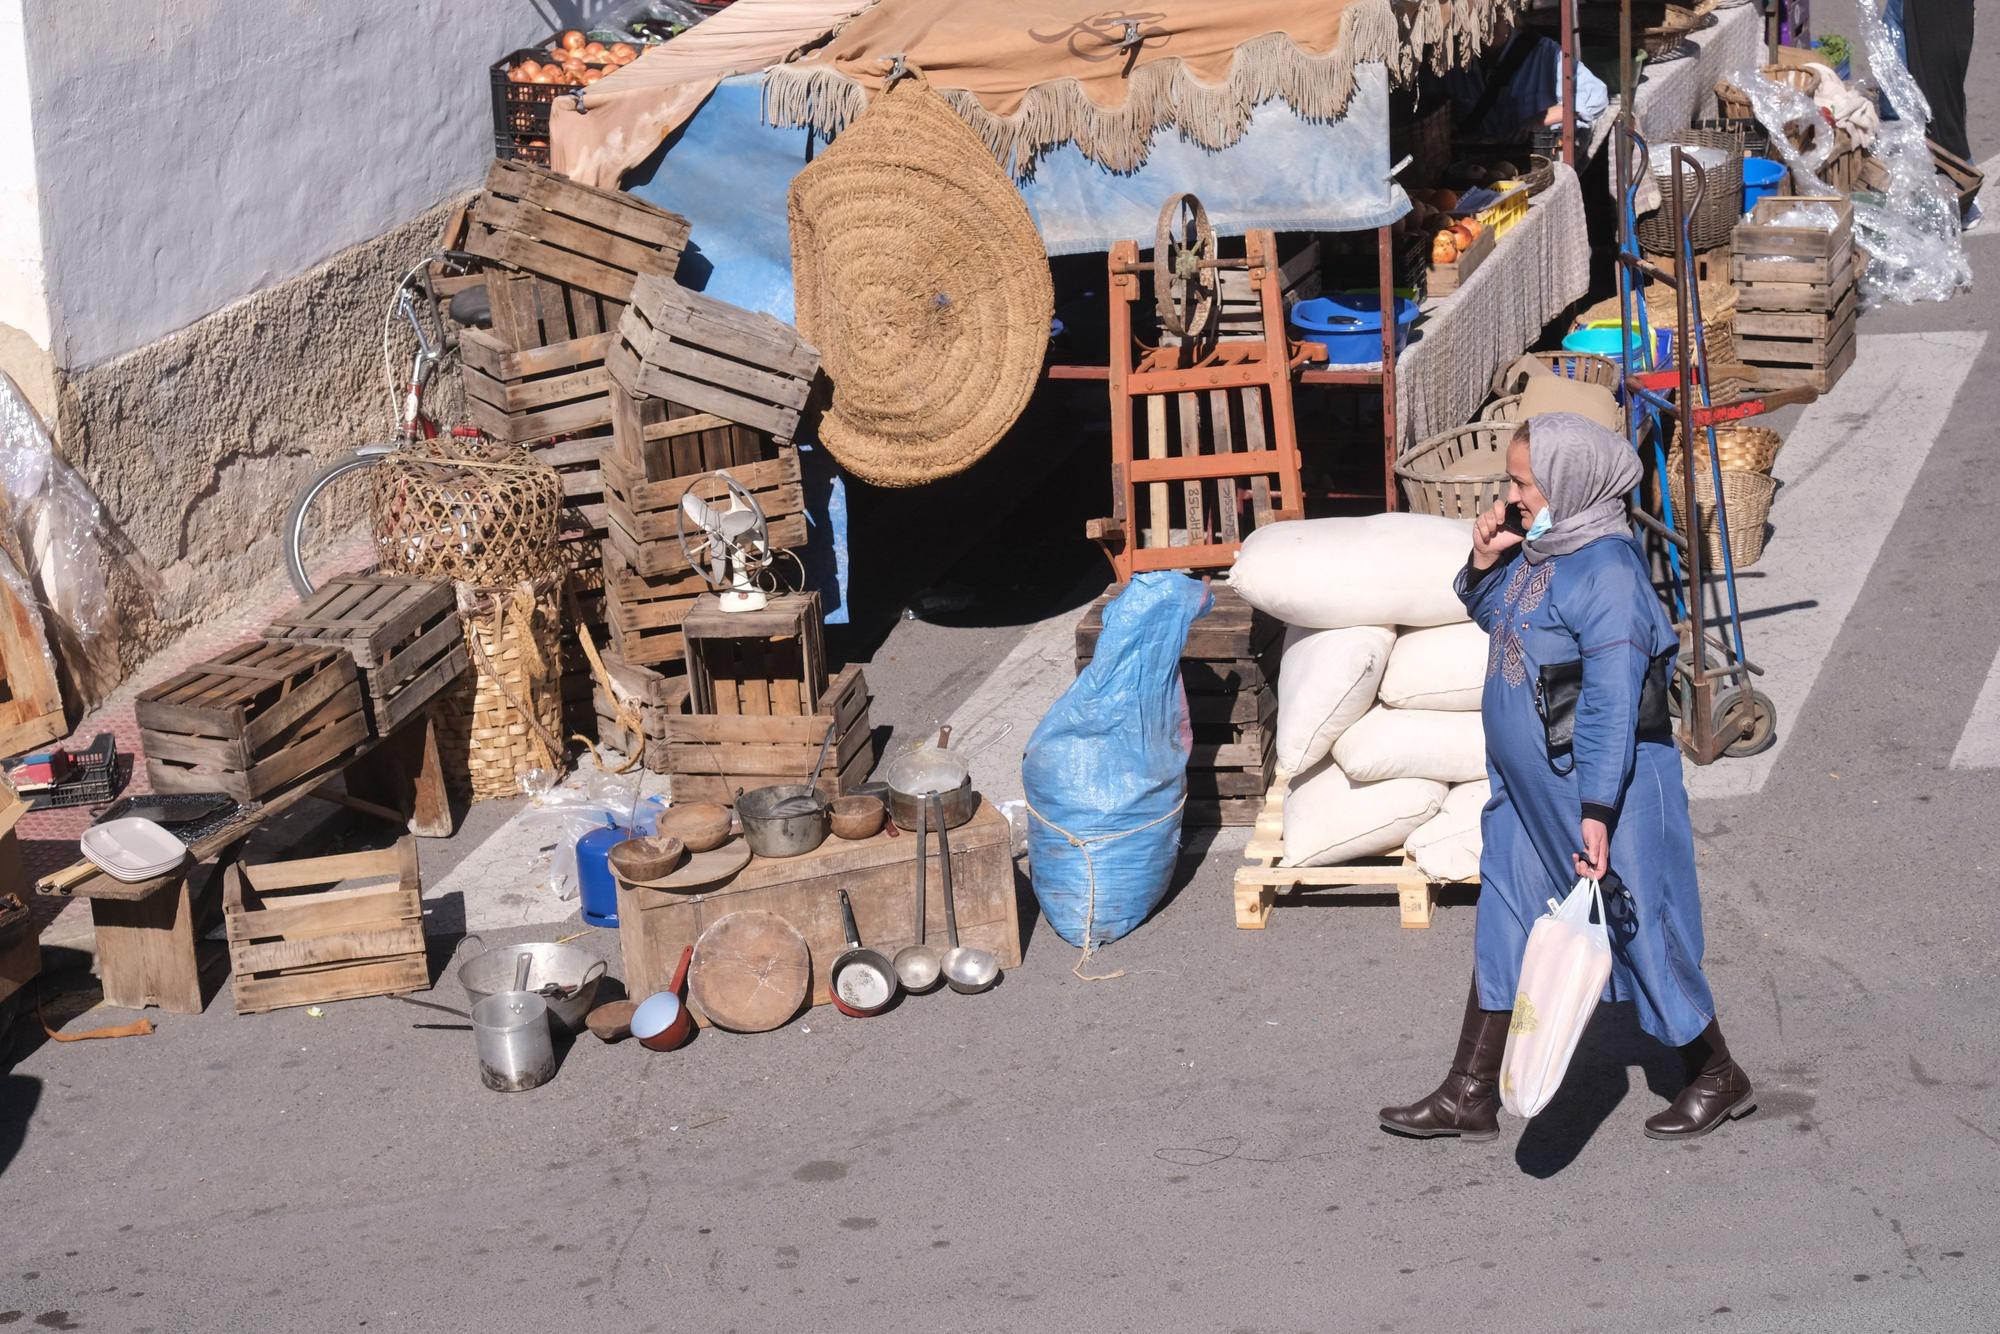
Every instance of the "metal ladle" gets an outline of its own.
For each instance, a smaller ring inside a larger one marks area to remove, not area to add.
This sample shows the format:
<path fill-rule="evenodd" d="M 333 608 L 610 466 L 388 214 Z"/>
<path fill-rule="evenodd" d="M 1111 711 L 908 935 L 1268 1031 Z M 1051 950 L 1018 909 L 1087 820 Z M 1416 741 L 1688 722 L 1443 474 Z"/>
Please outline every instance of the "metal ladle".
<path fill-rule="evenodd" d="M 963 994 L 976 994 L 992 988 L 1000 978 L 999 959 L 988 951 L 959 945 L 955 916 L 955 902 L 948 836 L 942 817 L 941 799 L 933 793 L 928 802 L 939 825 L 940 855 L 943 878 L 943 891 L 949 948 L 941 960 L 941 968 L 946 981 L 953 990 Z"/>
<path fill-rule="evenodd" d="M 935 988 L 941 980 L 942 957 L 939 951 L 926 945 L 927 811 L 929 802 L 918 806 L 916 873 L 915 877 L 916 893 L 913 934 L 915 942 L 898 951 L 893 960 L 893 966 L 904 989 L 914 994 L 925 993 Z"/>

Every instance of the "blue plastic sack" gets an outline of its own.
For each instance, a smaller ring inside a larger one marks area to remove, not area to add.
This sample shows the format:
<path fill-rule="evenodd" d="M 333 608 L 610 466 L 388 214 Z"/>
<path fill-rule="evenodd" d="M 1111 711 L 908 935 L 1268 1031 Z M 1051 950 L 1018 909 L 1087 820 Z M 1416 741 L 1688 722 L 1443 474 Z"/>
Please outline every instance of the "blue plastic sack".
<path fill-rule="evenodd" d="M 1025 750 L 1022 778 L 1030 813 L 1028 838 L 1032 885 L 1044 916 L 1061 938 L 1086 950 L 1123 937 L 1145 920 L 1169 888 L 1177 856 L 1192 736 L 1179 666 L 1189 626 L 1213 604 L 1204 583 L 1176 573 L 1141 572 L 1106 608 L 1094 658 L 1038 725 Z"/>

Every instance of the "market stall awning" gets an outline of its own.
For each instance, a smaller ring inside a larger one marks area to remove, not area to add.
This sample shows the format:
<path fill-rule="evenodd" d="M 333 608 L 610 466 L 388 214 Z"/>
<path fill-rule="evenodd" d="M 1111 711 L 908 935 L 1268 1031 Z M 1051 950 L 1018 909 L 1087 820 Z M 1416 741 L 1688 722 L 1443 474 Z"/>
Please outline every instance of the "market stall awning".
<path fill-rule="evenodd" d="M 694 115 L 722 81 L 731 76 L 762 71 L 817 42 L 845 20 L 868 8 L 876 0 L 741 0 L 665 44 L 647 48 L 637 61 L 585 90 L 581 114 L 573 97 L 560 98 L 552 105 L 550 143 L 553 168 L 584 184 L 617 189 L 625 172 L 640 164 Z"/>

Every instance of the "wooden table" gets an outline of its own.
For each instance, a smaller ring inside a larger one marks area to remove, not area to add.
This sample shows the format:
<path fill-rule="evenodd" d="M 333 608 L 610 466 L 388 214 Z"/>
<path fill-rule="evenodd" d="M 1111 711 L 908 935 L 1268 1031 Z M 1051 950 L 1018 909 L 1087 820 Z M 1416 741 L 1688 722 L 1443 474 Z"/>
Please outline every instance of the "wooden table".
<path fill-rule="evenodd" d="M 144 882 L 123 883 L 85 860 L 39 880 L 38 894 L 90 899 L 98 970 L 106 1003 L 125 1008 L 159 1007 L 172 1013 L 200 1013 L 204 1006 L 198 943 L 219 909 L 220 863 L 200 875 L 204 864 L 223 858 L 265 823 L 313 795 L 337 773 L 347 775 L 347 792 L 329 799 L 379 817 L 406 823 L 413 835 L 447 837 L 452 827 L 435 730 L 427 710 L 387 738 L 371 741 L 350 755 L 321 766 L 191 845 L 188 860 L 177 870 Z"/>
<path fill-rule="evenodd" d="M 886 832 L 853 842 L 830 837 L 816 851 L 797 858 L 753 858 L 733 878 L 698 895 L 618 885 L 619 933 L 628 993 L 639 1000 L 665 987 L 680 954 L 711 923 L 737 910 L 760 909 L 778 914 L 801 932 L 811 950 L 813 975 L 812 1005 L 830 1003 L 829 966 L 845 947 L 837 889 L 848 890 L 863 944 L 889 957 L 914 940 L 915 834 Z M 1008 821 L 984 800 L 971 821 L 949 833 L 960 943 L 994 952 L 1005 969 L 1019 966 L 1022 946 Z M 942 870 L 935 833 L 928 845 L 926 913 L 928 943 L 946 948 Z"/>

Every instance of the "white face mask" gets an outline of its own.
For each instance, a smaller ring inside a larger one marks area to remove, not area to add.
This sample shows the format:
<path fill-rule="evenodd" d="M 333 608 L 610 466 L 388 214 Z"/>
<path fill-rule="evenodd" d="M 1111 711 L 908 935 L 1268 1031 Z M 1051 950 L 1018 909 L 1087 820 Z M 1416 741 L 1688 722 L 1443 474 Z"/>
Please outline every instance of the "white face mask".
<path fill-rule="evenodd" d="M 1545 506 L 1539 510 L 1532 524 L 1525 533 L 1525 540 L 1534 540 L 1548 533 L 1553 528 L 1553 520 L 1549 507 Z"/>

